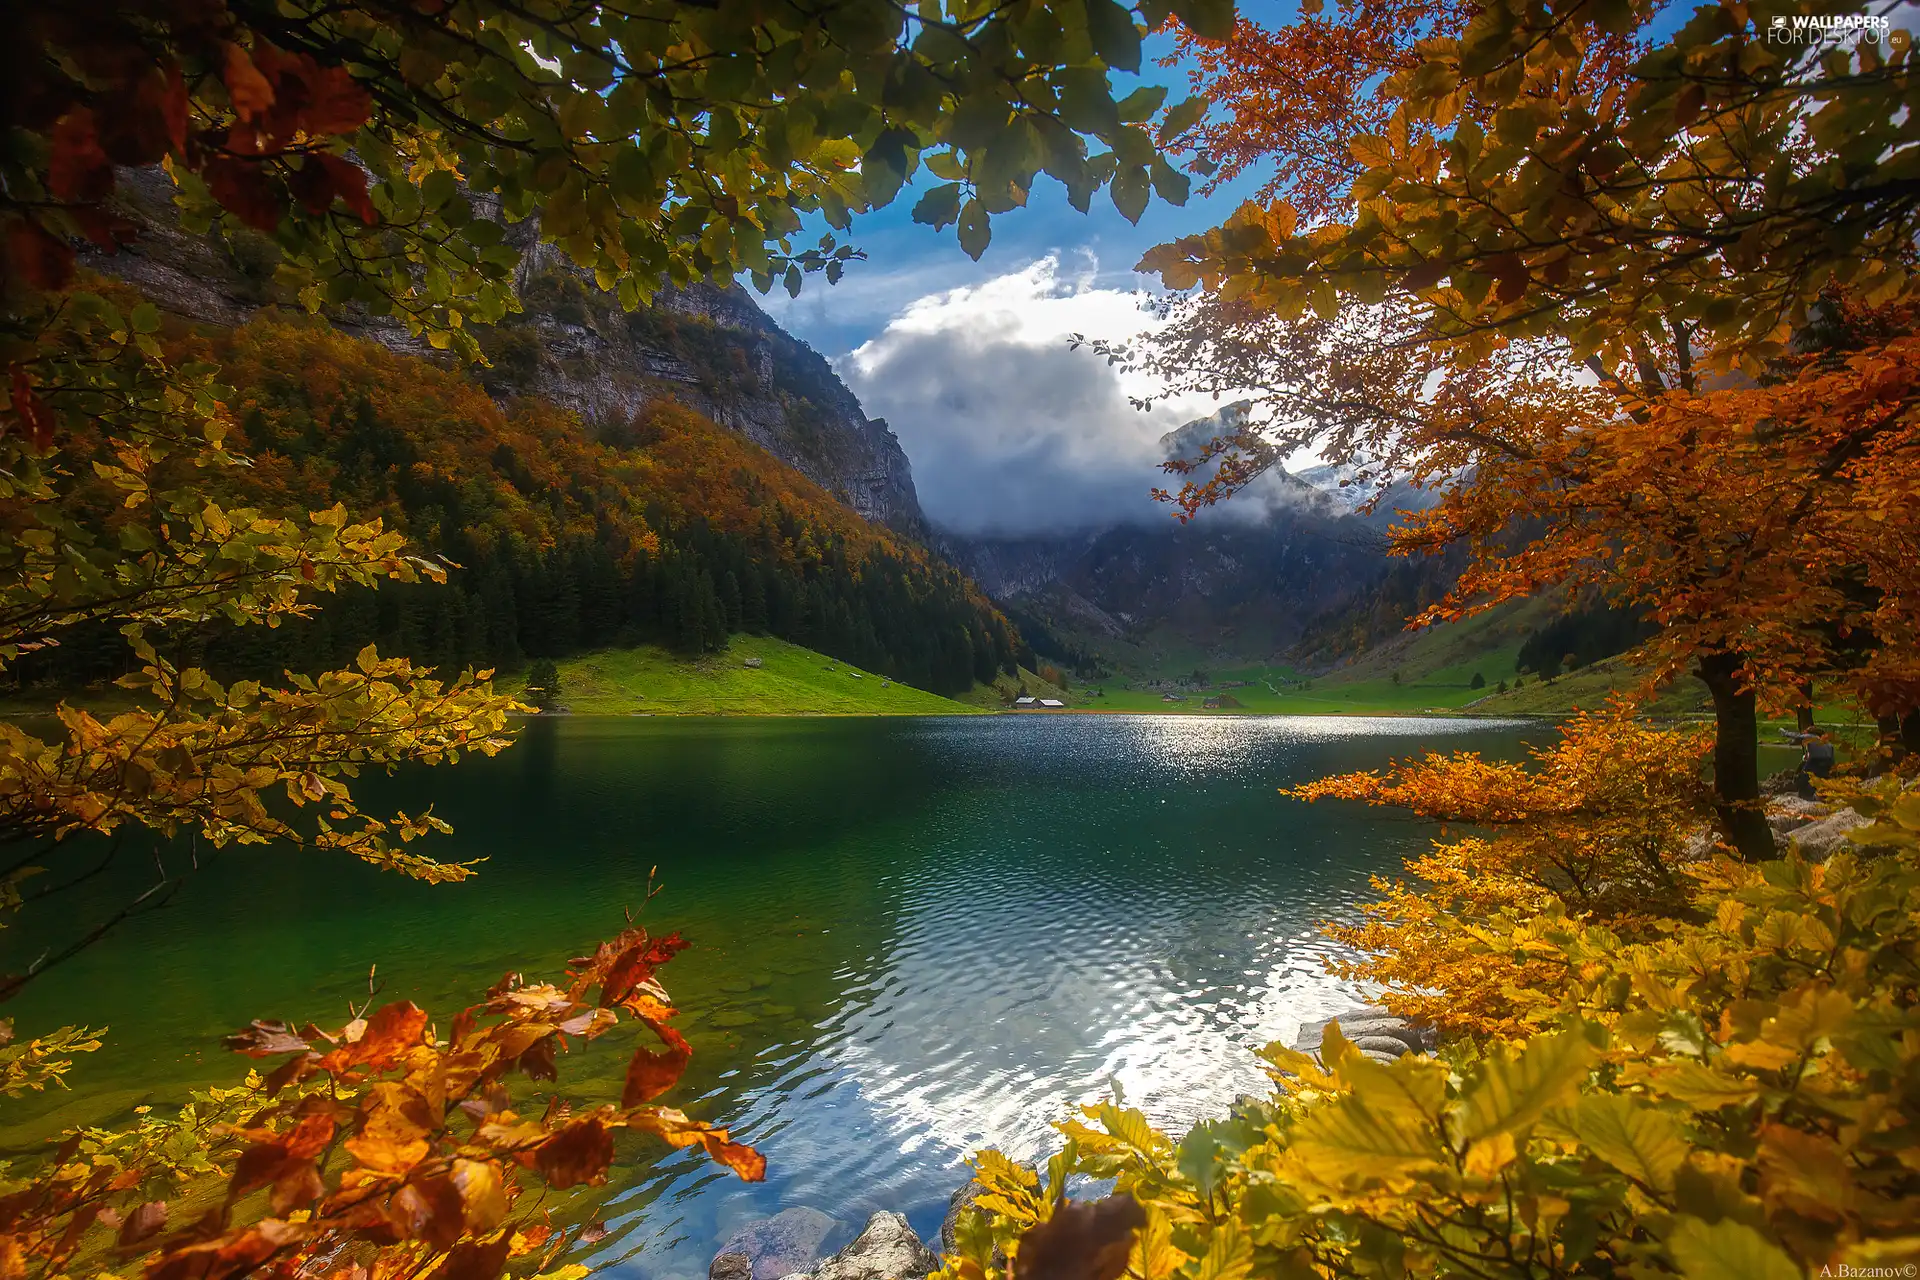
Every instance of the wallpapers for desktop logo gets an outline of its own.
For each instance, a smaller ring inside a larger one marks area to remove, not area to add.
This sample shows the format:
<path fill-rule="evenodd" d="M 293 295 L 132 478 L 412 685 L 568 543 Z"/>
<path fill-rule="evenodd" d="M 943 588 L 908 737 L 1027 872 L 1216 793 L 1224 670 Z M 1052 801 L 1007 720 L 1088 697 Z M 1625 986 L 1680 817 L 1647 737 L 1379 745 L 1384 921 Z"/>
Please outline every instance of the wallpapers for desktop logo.
<path fill-rule="evenodd" d="M 1809 46 L 1824 45 L 1851 47 L 1861 42 L 1892 44 L 1897 41 L 1903 43 L 1911 37 L 1909 32 L 1894 29 L 1889 16 L 1870 14 L 1832 15 L 1774 15 L 1766 32 L 1767 43 Z"/>

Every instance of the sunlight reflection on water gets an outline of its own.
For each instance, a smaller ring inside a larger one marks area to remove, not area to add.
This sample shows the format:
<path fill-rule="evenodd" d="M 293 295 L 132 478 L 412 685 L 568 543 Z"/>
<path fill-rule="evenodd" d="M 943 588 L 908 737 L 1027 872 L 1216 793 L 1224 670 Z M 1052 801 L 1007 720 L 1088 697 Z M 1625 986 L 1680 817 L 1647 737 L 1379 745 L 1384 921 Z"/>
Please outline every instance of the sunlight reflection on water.
<path fill-rule="evenodd" d="M 840 1222 L 827 1248 L 844 1242 L 876 1208 L 902 1211 L 930 1237 L 971 1152 L 990 1145 L 1027 1160 L 1054 1150 L 1052 1123 L 1118 1087 L 1158 1124 L 1179 1131 L 1267 1084 L 1251 1051 L 1365 996 L 1326 973 L 1331 946 L 1313 926 L 1366 897 L 1367 878 L 1423 844 L 1427 828 L 1362 813 L 1283 802 L 1274 788 L 1340 768 L 1375 767 L 1389 757 L 1476 739 L 1511 745 L 1516 723 L 1396 719 L 1117 717 L 921 721 L 894 729 L 895 748 L 919 751 L 945 781 L 935 804 L 908 830 L 880 889 L 898 904 L 884 944 L 840 973 L 840 1004 L 806 1042 L 770 1048 L 725 1113 L 774 1156 L 769 1188 L 742 1188 L 689 1166 L 670 1182 L 631 1193 L 646 1215 L 615 1256 L 631 1275 L 697 1276 L 734 1226 L 787 1205 L 813 1205 Z"/>

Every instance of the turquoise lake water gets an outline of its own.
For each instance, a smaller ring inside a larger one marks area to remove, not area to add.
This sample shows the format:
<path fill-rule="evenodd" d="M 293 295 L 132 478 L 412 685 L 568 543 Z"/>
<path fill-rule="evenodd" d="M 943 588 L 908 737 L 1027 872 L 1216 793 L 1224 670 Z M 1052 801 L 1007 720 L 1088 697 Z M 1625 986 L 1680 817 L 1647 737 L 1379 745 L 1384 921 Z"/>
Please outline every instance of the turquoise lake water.
<path fill-rule="evenodd" d="M 680 930 L 694 945 L 662 975 L 682 1009 L 697 1056 L 673 1103 L 732 1126 L 769 1156 L 768 1182 L 749 1187 L 685 1154 L 635 1153 L 608 1187 L 580 1191 L 563 1213 L 604 1217 L 612 1229 L 595 1259 L 636 1280 L 701 1277 L 718 1245 L 741 1223 L 793 1204 L 820 1208 L 839 1223 L 826 1248 L 845 1243 L 874 1209 L 898 1209 L 931 1236 L 971 1151 L 989 1143 L 1025 1159 L 1049 1149 L 1049 1124 L 1114 1087 L 1175 1130 L 1264 1085 L 1250 1050 L 1360 997 L 1327 975 L 1317 921 L 1353 915 L 1373 874 L 1394 872 L 1433 829 L 1388 812 L 1288 801 L 1276 788 L 1437 748 L 1511 755 L 1543 729 L 1511 723 L 1384 718 L 998 717 L 872 720 L 541 719 L 501 757 L 362 783 L 364 795 L 416 807 L 423 795 L 457 828 L 434 852 L 487 859 L 474 881 L 434 888 L 321 857 L 260 849 L 223 852 L 166 910 L 135 921 L 30 987 L 9 1010 L 24 1035 L 74 1019 L 110 1027 L 109 1051 L 76 1067 L 72 1094 L 9 1106 L 0 1143 L 16 1150 L 64 1124 L 110 1119 L 243 1072 L 218 1038 L 256 1015 L 339 1023 L 377 963 L 382 998 L 412 998 L 445 1024 L 506 970 L 556 974 L 567 956 L 618 930 L 656 866 L 664 891 L 644 911 L 650 927 Z M 86 927 L 142 883 L 132 871 L 0 934 L 9 969 L 63 931 Z M 617 1090 L 621 1047 L 563 1057 L 560 1086 L 591 1101 Z"/>

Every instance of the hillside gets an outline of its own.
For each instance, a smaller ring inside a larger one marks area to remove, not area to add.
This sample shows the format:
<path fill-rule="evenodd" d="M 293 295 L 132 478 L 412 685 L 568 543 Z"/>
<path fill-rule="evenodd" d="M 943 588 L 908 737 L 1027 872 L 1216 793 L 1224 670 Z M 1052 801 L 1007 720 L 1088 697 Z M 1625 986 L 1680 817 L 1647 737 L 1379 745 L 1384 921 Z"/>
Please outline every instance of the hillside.
<path fill-rule="evenodd" d="M 661 290 L 651 302 L 629 313 L 539 238 L 538 217 L 503 225 L 503 240 L 522 252 L 514 281 L 524 309 L 478 335 L 492 365 L 477 372 L 487 390 L 501 403 L 532 396 L 577 413 L 590 429 L 619 428 L 658 398 L 677 401 L 779 458 L 864 517 L 923 542 L 927 532 L 905 453 L 884 420 L 871 420 L 820 355 L 776 326 L 743 290 L 700 282 Z M 236 328 L 267 306 L 300 307 L 273 277 L 280 252 L 269 238 L 240 226 L 198 235 L 179 227 L 171 180 L 157 168 L 122 171 L 115 199 L 118 211 L 139 229 L 137 238 L 114 254 L 85 249 L 81 260 L 102 274 L 127 280 L 167 311 L 200 325 Z M 394 320 L 347 307 L 328 313 L 341 330 L 429 360 L 435 354 Z"/>
<path fill-rule="evenodd" d="M 267 674 L 339 663 L 369 642 L 446 667 L 514 668 L 527 658 L 557 658 L 606 646 L 657 643 L 691 656 L 716 650 L 736 631 L 777 636 L 932 692 L 963 692 L 1017 666 L 1018 642 L 1007 622 L 959 573 L 902 536 L 863 518 L 799 472 L 681 403 L 656 399 L 618 427 L 595 429 L 574 413 L 525 396 L 500 405 L 468 376 L 313 321 L 264 313 L 231 330 L 175 325 L 168 338 L 180 352 L 214 361 L 232 386 L 233 444 L 252 464 L 221 476 L 222 497 L 278 510 L 315 509 L 341 502 L 359 516 L 378 516 L 455 565 L 447 585 L 355 592 L 330 600 L 306 624 L 174 636 L 175 651 L 226 672 Z M 24 679 L 71 685 L 117 676 L 125 656 L 116 636 L 82 631 L 21 668 Z M 81 459 L 101 443 L 75 438 L 69 449 Z"/>
<path fill-rule="evenodd" d="M 976 713 L 977 708 L 910 687 L 793 644 L 769 637 L 734 636 L 722 650 L 690 659 L 653 645 L 593 652 L 560 662 L 560 709 L 578 714 L 629 715 L 927 715 Z"/>

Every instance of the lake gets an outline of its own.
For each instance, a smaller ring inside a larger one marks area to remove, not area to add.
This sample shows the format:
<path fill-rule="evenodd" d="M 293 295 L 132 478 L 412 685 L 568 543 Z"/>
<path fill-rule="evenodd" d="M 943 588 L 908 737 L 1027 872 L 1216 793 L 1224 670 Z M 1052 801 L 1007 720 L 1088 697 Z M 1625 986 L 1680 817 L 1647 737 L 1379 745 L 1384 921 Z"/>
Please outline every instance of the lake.
<path fill-rule="evenodd" d="M 415 808 L 424 796 L 457 828 L 437 856 L 487 859 L 473 881 L 434 887 L 279 848 L 224 851 L 165 910 L 132 922 L 28 988 L 9 1011 L 25 1036 L 74 1019 L 111 1027 L 107 1051 L 75 1067 L 73 1094 L 9 1104 L 0 1144 L 15 1150 L 62 1125 L 113 1117 L 243 1073 L 218 1037 L 257 1016 L 339 1025 L 376 964 L 382 999 L 413 998 L 444 1026 L 507 970 L 553 975 L 642 904 L 651 867 L 664 888 L 642 917 L 655 930 L 679 929 L 694 945 L 662 974 L 684 1015 L 695 1063 L 670 1101 L 730 1126 L 769 1156 L 768 1181 L 751 1187 L 685 1153 L 635 1158 L 607 1188 L 581 1190 L 563 1213 L 604 1216 L 611 1230 L 594 1259 L 635 1280 L 701 1277 L 718 1245 L 741 1223 L 793 1204 L 820 1208 L 839 1222 L 827 1248 L 846 1242 L 874 1209 L 901 1210 L 930 1237 L 973 1149 L 992 1144 L 1024 1159 L 1050 1149 L 1048 1123 L 1114 1088 L 1176 1130 L 1265 1085 L 1250 1051 L 1360 997 L 1328 976 L 1317 921 L 1354 914 L 1373 874 L 1395 871 L 1433 829 L 1389 812 L 1288 801 L 1276 788 L 1434 748 L 1512 755 L 1540 728 L 1507 722 L 1332 717 L 1002 716 L 885 720 L 559 718 L 536 720 L 502 756 L 362 783 L 362 795 Z M 54 935 L 90 925 L 144 885 L 131 871 L 0 934 L 12 970 Z M 617 1093 L 625 1035 L 561 1058 L 561 1089 L 592 1102 Z"/>

